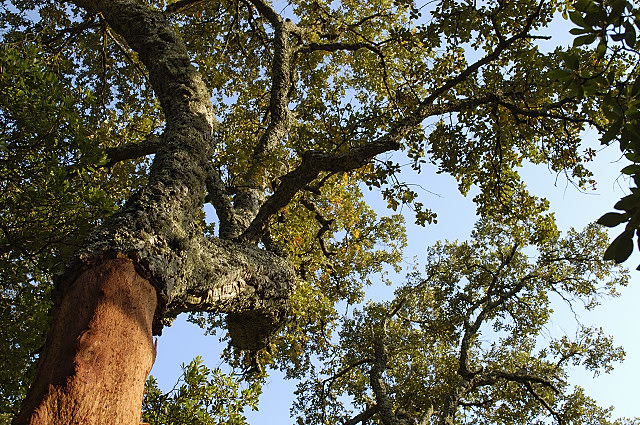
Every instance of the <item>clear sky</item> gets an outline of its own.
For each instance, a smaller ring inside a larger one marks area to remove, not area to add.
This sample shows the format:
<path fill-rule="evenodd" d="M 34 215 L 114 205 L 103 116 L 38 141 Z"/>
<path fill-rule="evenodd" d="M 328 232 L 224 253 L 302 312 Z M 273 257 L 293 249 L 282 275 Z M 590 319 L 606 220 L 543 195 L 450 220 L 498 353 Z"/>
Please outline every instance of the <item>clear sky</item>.
<path fill-rule="evenodd" d="M 640 409 L 637 404 L 637 383 L 640 379 L 640 344 L 637 339 L 639 328 L 637 302 L 640 298 L 640 272 L 632 270 L 630 285 L 623 289 L 621 298 L 603 300 L 602 305 L 593 312 L 579 312 L 579 322 L 586 325 L 596 324 L 603 327 L 606 333 L 614 336 L 616 344 L 624 347 L 627 353 L 626 360 L 611 373 L 595 377 L 574 367 L 572 374 L 573 383 L 580 385 L 603 406 L 615 406 L 614 416 L 640 417 Z M 578 229 L 609 211 L 629 186 L 619 173 L 623 163 L 616 145 L 600 153 L 592 168 L 596 173 L 599 189 L 586 193 L 580 192 L 562 176 L 556 176 L 543 167 L 526 167 L 521 173 L 532 193 L 548 198 L 561 230 L 565 230 L 572 226 Z M 420 261 L 427 246 L 440 239 L 467 239 L 475 221 L 475 207 L 469 198 L 463 198 L 457 191 L 455 182 L 451 177 L 426 171 L 419 176 L 408 176 L 434 194 L 422 193 L 425 203 L 438 213 L 438 224 L 422 228 L 410 225 L 408 233 L 409 238 L 405 258 L 409 261 L 416 255 Z M 200 329 L 181 318 L 171 328 L 166 328 L 158 343 L 158 355 L 152 372 L 164 390 L 170 389 L 180 374 L 180 363 L 188 363 L 195 355 L 202 355 L 206 365 L 212 368 L 221 364 L 219 357 L 222 347 L 215 336 L 204 336 Z M 283 381 L 279 375 L 273 374 L 261 397 L 260 411 L 249 415 L 252 424 L 291 423 L 289 413 L 295 383 Z M 572 335 L 577 323 L 574 316 L 560 313 L 567 308 L 560 304 L 550 326 Z M 370 288 L 370 295 L 378 299 L 381 291 L 390 292 L 389 288 L 382 284 Z M 640 255 L 636 252 L 627 262 L 627 266 L 633 269 L 640 263 Z"/>

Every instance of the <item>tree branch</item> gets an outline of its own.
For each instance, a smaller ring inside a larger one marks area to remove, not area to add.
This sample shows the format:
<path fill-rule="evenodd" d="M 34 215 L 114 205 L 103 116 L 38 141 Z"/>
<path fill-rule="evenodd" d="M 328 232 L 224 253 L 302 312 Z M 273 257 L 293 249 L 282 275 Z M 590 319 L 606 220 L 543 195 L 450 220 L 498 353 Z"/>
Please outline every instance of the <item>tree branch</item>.
<path fill-rule="evenodd" d="M 313 43 L 309 43 L 302 46 L 298 50 L 302 53 L 308 53 L 316 51 L 334 52 L 339 51 L 355 51 L 363 49 L 369 50 L 377 55 L 381 55 L 380 50 L 375 46 L 370 43 L 366 42 L 352 43 L 342 43 L 338 42 L 330 43 L 319 43 L 315 42 Z"/>
<path fill-rule="evenodd" d="M 107 160 L 101 167 L 111 168 L 117 163 L 129 160 L 135 159 L 154 154 L 156 153 L 160 145 L 160 138 L 154 135 L 151 135 L 141 142 L 124 145 L 119 147 L 109 148 L 106 150 Z"/>
<path fill-rule="evenodd" d="M 357 367 L 366 364 L 373 363 L 374 359 L 369 358 L 365 358 L 346 367 L 339 372 L 330 377 L 323 380 L 322 384 L 330 383 L 336 379 L 346 374 Z"/>
<path fill-rule="evenodd" d="M 450 112 L 456 112 L 483 104 L 497 101 L 499 98 L 492 93 L 481 97 L 457 100 L 422 108 L 420 114 L 416 113 L 411 114 L 401 120 L 385 135 L 371 143 L 349 149 L 345 152 L 334 154 L 326 154 L 314 151 L 309 151 L 303 154 L 301 164 L 294 170 L 280 177 L 280 184 L 273 195 L 264 203 L 256 215 L 253 221 L 237 240 L 256 243 L 267 228 L 269 218 L 281 208 L 288 204 L 298 191 L 308 186 L 322 171 L 333 172 L 345 172 L 357 169 L 365 165 L 375 156 L 386 152 L 398 150 L 401 146 L 400 142 L 409 131 L 428 117 Z"/>
<path fill-rule="evenodd" d="M 527 382 L 523 384 L 527 390 L 544 408 L 548 410 L 551 415 L 555 417 L 559 425 L 564 425 L 565 423 L 564 419 L 561 414 L 554 409 L 551 405 L 538 394 L 530 383 Z"/>
<path fill-rule="evenodd" d="M 104 30 L 109 37 L 123 54 L 138 73 L 143 77 L 145 81 L 149 84 L 148 78 L 146 74 L 142 68 L 136 62 L 126 47 L 122 45 L 122 44 L 113 34 L 108 27 Z"/>
<path fill-rule="evenodd" d="M 326 258 L 336 255 L 336 252 L 330 251 L 327 249 L 326 244 L 323 238 L 323 234 L 331 230 L 331 227 L 335 220 L 334 219 L 328 220 L 324 218 L 321 212 L 316 205 L 312 202 L 305 198 L 301 198 L 301 203 L 311 212 L 315 213 L 315 218 L 321 226 L 319 230 L 316 235 L 316 239 L 317 239 L 320 245 L 322 251 Z"/>
<path fill-rule="evenodd" d="M 296 282 L 295 272 L 284 258 L 251 245 L 246 245 L 215 238 L 202 239 L 198 247 L 190 250 L 189 270 L 185 271 L 192 277 L 176 283 L 170 290 L 166 310 L 166 321 L 170 321 L 180 313 L 204 311 L 228 314 L 227 320 L 232 344 L 238 348 L 256 350 L 264 347 L 269 336 L 287 319 L 289 311 L 288 301 Z"/>
<path fill-rule="evenodd" d="M 355 425 L 361 422 L 363 423 L 372 417 L 380 411 L 377 405 L 373 405 L 363 412 L 345 422 L 344 425 Z"/>
<path fill-rule="evenodd" d="M 273 48 L 273 60 L 271 70 L 272 79 L 269 110 L 270 116 L 269 124 L 254 150 L 254 160 L 258 161 L 265 153 L 271 151 L 275 143 L 283 138 L 290 128 L 290 112 L 288 106 L 292 82 L 292 72 L 293 64 L 292 59 L 294 51 L 289 39 L 290 35 L 299 31 L 296 25 L 289 21 L 284 19 L 269 5 L 261 0 L 248 0 L 270 23 L 274 29 Z"/>
<path fill-rule="evenodd" d="M 370 384 L 374 393 L 380 419 L 384 425 L 399 425 L 392 408 L 386 389 L 386 384 L 382 376 L 386 369 L 387 361 L 387 357 L 384 342 L 377 337 L 374 337 L 374 349 L 375 357 L 374 362 L 370 370 Z"/>
<path fill-rule="evenodd" d="M 235 213 L 233 205 L 218 171 L 210 163 L 208 174 L 206 181 L 207 195 L 204 201 L 211 203 L 216 211 L 217 216 L 219 220 L 219 236 L 223 239 L 231 239 L 236 232 L 238 224 L 238 218 Z"/>
<path fill-rule="evenodd" d="M 238 239 L 245 242 L 257 242 L 266 229 L 270 217 L 291 201 L 298 191 L 310 184 L 318 176 L 321 171 L 350 171 L 361 167 L 378 154 L 392 150 L 397 150 L 400 146 L 395 137 L 388 136 L 380 139 L 376 142 L 352 149 L 344 153 L 336 154 L 325 154 L 314 151 L 309 151 L 303 154 L 301 163 L 296 169 L 280 178 L 280 184 L 276 191 L 262 206 L 253 221 L 247 229 Z"/>
<path fill-rule="evenodd" d="M 95 20 L 96 16 L 97 15 L 93 14 L 88 16 L 86 20 L 80 23 L 76 24 L 64 29 L 58 31 L 54 36 L 48 37 L 43 38 L 43 43 L 49 45 L 57 41 L 63 37 L 67 34 L 72 36 L 76 36 L 82 33 L 87 29 L 99 27 L 100 23 Z"/>
<path fill-rule="evenodd" d="M 501 98 L 496 94 L 488 94 L 474 98 L 458 99 L 439 104 L 434 104 L 441 95 L 466 79 L 481 67 L 497 59 L 503 51 L 507 49 L 517 41 L 526 38 L 535 18 L 539 11 L 540 5 L 536 12 L 528 16 L 525 25 L 521 31 L 498 44 L 495 50 L 468 67 L 455 77 L 448 80 L 440 87 L 422 101 L 416 110 L 401 119 L 386 135 L 367 145 L 354 148 L 344 153 L 329 155 L 311 151 L 304 154 L 301 163 L 296 169 L 280 178 L 280 185 L 272 196 L 264 202 L 248 227 L 237 239 L 242 241 L 256 243 L 267 229 L 269 218 L 292 200 L 296 193 L 314 180 L 321 171 L 349 171 L 361 167 L 378 154 L 399 149 L 401 141 L 409 131 L 430 116 L 451 112 L 456 112 L 489 103 L 497 103 Z M 250 0 L 253 5 L 269 20 L 276 29 L 282 27 L 286 22 L 267 4 L 259 0 Z M 308 45 L 304 48 L 331 49 L 364 48 L 372 49 L 372 45 L 365 43 L 347 44 L 337 43 L 319 44 Z M 256 151 L 259 155 L 268 146 L 265 141 L 261 141 Z M 277 134 L 274 127 L 272 138 Z"/>

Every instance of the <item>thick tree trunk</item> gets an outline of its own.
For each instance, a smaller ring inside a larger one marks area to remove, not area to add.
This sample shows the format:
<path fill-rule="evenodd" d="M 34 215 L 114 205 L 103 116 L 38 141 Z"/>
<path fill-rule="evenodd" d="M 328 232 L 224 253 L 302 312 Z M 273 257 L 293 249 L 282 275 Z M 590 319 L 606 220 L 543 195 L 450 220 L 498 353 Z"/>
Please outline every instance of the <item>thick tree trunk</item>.
<path fill-rule="evenodd" d="M 155 359 L 155 349 L 152 339 L 152 324 L 157 302 L 156 289 L 136 272 L 133 262 L 127 258 L 102 259 L 67 281 L 63 292 L 64 296 L 56 310 L 53 323 L 34 380 L 19 416 L 14 420 L 13 424 L 97 424 L 139 424 L 145 380 Z"/>

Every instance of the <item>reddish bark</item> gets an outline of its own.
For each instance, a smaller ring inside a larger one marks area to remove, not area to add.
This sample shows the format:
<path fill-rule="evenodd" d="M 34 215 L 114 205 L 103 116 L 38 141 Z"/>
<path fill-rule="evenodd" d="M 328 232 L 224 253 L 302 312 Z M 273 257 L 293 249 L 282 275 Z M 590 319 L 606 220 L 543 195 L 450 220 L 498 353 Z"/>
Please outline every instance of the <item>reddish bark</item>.
<path fill-rule="evenodd" d="M 152 323 L 157 301 L 155 288 L 137 273 L 131 260 L 125 258 L 103 259 L 82 272 L 64 288 L 64 295 L 56 313 L 34 380 L 19 416 L 14 420 L 13 424 L 84 424 L 125 424 L 130 425 L 139 423 L 145 381 L 155 358 L 155 349 L 152 339 Z"/>

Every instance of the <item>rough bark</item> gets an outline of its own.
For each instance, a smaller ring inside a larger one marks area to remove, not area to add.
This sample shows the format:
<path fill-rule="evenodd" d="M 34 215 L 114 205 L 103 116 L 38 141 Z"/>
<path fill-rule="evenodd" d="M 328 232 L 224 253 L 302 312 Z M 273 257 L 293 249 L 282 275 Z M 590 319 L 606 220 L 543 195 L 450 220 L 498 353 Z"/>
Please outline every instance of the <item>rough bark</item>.
<path fill-rule="evenodd" d="M 156 289 L 136 272 L 133 262 L 126 258 L 110 258 L 81 271 L 76 277 L 63 283 L 65 296 L 57 307 L 56 316 L 27 399 L 20 415 L 14 420 L 13 424 L 84 424 L 134 424 L 140 421 L 140 404 L 142 400 L 145 380 L 156 357 L 151 328 L 156 305 Z"/>

